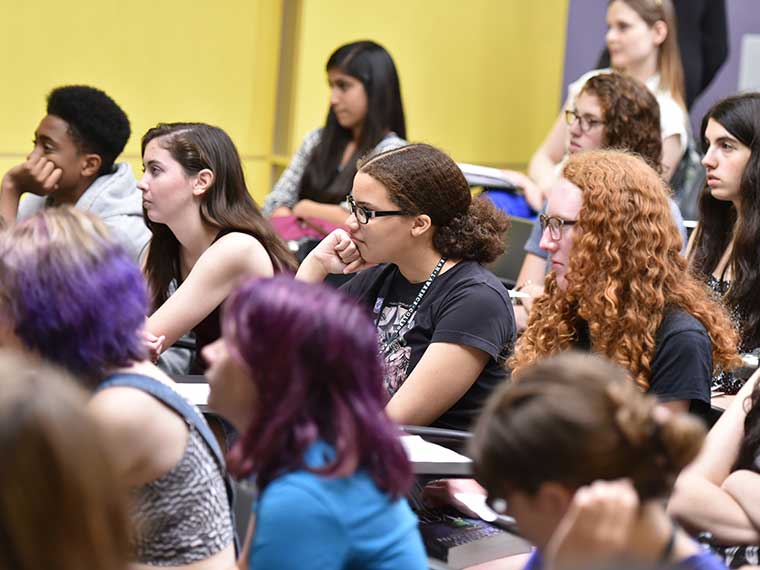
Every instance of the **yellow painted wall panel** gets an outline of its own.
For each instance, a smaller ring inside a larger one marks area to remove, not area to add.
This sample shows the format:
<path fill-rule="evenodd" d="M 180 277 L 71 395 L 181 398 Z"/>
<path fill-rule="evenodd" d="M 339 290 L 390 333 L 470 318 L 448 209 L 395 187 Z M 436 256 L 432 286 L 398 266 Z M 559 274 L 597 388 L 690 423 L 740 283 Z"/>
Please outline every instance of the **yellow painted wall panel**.
<path fill-rule="evenodd" d="M 460 160 L 494 164 L 525 163 L 548 131 L 558 110 L 568 0 L 469 0 L 386 0 L 372 4 L 347 0 L 303 0 L 291 143 L 293 150 L 307 131 L 323 123 L 328 103 L 324 65 L 330 53 L 340 44 L 361 39 L 373 39 L 384 45 L 392 54 L 399 70 L 410 139 L 431 142 L 447 150 Z"/>
<path fill-rule="evenodd" d="M 0 36 L 0 76 L 4 77 L 0 100 L 2 124 L 0 131 L 0 155 L 3 163 L 14 163 L 30 149 L 33 130 L 44 113 L 46 93 L 58 85 L 77 83 L 91 84 L 106 90 L 125 110 L 131 119 L 132 135 L 124 154 L 134 168 L 139 168 L 139 142 L 143 133 L 156 123 L 183 120 L 208 122 L 226 129 L 245 158 L 268 155 L 271 143 L 279 48 L 281 0 L 132 0 L 77 0 L 76 5 L 49 0 L 25 1 L 3 0 L 3 32 Z M 253 176 L 249 183 L 263 195 L 268 187 L 269 173 L 262 177 Z"/>

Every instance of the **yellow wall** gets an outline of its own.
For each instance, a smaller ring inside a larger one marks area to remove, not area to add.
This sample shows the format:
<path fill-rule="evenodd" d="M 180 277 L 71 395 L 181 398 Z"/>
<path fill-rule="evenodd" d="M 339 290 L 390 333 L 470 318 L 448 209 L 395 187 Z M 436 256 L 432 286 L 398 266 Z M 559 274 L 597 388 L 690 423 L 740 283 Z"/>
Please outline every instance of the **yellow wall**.
<path fill-rule="evenodd" d="M 249 181 L 256 194 L 263 196 L 269 188 L 269 163 L 279 48 L 281 0 L 188 0 L 80 0 L 76 2 L 4 0 L 3 32 L 0 36 L 0 75 L 4 84 L 0 92 L 0 169 L 4 172 L 30 151 L 33 131 L 44 114 L 46 94 L 55 86 L 74 83 L 90 84 L 102 88 L 120 104 L 130 117 L 133 132 L 124 154 L 138 175 L 140 171 L 139 142 L 143 132 L 160 121 L 204 121 L 221 126 L 231 135 L 244 159 Z"/>
<path fill-rule="evenodd" d="M 351 0 L 181 0 L 80 0 L 75 5 L 50 0 L 4 0 L 0 69 L 0 173 L 21 160 L 30 149 L 33 130 L 44 113 L 45 95 L 55 86 L 73 83 L 95 84 L 113 96 L 130 116 L 133 132 L 124 155 L 139 174 L 139 138 L 158 121 L 193 120 L 214 123 L 229 131 L 242 156 L 254 195 L 259 201 L 271 187 L 276 106 L 284 106 L 290 114 L 286 126 L 284 151 L 294 151 L 306 131 L 324 123 L 328 95 L 323 65 L 333 49 L 348 41 L 370 37 L 388 47 L 399 67 L 410 138 L 439 144 L 459 160 L 502 165 L 525 163 L 548 129 L 558 107 L 567 0 L 386 0 L 370 3 Z M 297 13 L 291 32 L 296 56 L 282 67 L 293 82 L 293 100 L 284 101 L 278 83 L 283 3 Z"/>
<path fill-rule="evenodd" d="M 306 132 L 324 122 L 328 96 L 324 68 L 328 56 L 338 45 L 360 39 L 372 39 L 384 45 L 393 56 L 399 71 L 410 139 L 440 145 L 459 160 L 498 165 L 524 164 L 549 130 L 558 110 L 566 27 L 567 0 L 386 0 L 370 3 L 347 0 L 303 0 L 294 105 L 295 113 L 290 142 L 292 151 Z"/>

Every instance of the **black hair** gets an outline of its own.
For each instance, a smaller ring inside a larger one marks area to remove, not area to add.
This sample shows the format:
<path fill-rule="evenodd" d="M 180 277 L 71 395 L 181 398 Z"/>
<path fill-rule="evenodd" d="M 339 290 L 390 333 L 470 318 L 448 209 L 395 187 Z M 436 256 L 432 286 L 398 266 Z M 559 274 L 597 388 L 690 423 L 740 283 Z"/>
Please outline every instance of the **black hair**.
<path fill-rule="evenodd" d="M 339 171 L 340 162 L 346 147 L 352 138 L 352 133 L 339 124 L 333 109 L 329 110 L 320 141 L 312 154 L 301 180 L 298 197 L 325 203 L 339 203 L 347 196 L 351 189 L 356 170 L 356 159 L 369 153 L 390 131 L 402 138 L 406 138 L 405 120 L 398 76 L 391 56 L 383 47 L 373 41 L 359 41 L 340 46 L 328 59 L 326 70 L 338 70 L 360 81 L 364 87 L 367 97 L 367 112 L 356 151 L 345 166 Z"/>
<path fill-rule="evenodd" d="M 760 92 L 752 92 L 729 97 L 715 104 L 704 116 L 701 127 L 702 143 L 706 146 L 705 133 L 710 118 L 717 122 L 741 143 L 749 148 L 751 153 L 740 180 L 740 213 L 736 209 L 732 202 L 719 200 L 712 196 L 709 186 L 703 189 L 699 202 L 700 220 L 695 239 L 695 248 L 691 262 L 695 271 L 707 275 L 713 272 L 732 239 L 733 249 L 729 263 L 732 276 L 731 283 L 724 300 L 728 306 L 737 308 L 743 320 L 742 345 L 748 348 L 760 346 L 760 295 L 756 294 L 760 282 L 760 202 Z M 738 220 L 740 225 L 734 228 Z"/>
<path fill-rule="evenodd" d="M 115 160 L 123 150 L 131 134 L 129 119 L 123 110 L 105 92 L 92 87 L 80 85 L 57 87 L 47 97 L 47 113 L 58 117 L 67 122 L 69 133 L 81 151 L 98 154 L 101 158 L 101 167 L 98 174 L 103 175 L 111 172 Z"/>

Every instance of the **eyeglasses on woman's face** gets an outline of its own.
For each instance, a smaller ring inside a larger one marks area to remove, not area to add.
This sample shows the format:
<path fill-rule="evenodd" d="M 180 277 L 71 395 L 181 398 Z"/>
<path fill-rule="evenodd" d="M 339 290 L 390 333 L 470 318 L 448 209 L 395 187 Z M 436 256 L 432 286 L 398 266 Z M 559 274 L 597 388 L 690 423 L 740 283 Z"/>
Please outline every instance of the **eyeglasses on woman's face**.
<path fill-rule="evenodd" d="M 357 205 L 352 195 L 348 195 L 347 200 L 351 214 L 355 217 L 358 222 L 362 224 L 367 224 L 372 219 L 377 217 L 392 216 L 408 215 L 404 210 L 381 211 L 371 210 Z"/>
<path fill-rule="evenodd" d="M 577 223 L 577 220 L 566 220 L 556 216 L 548 216 L 544 214 L 540 214 L 539 217 L 542 233 L 548 227 L 551 238 L 556 241 L 561 239 L 562 235 L 562 228 L 565 226 L 571 226 Z"/>
<path fill-rule="evenodd" d="M 565 120 L 567 124 L 571 126 L 577 121 L 579 122 L 580 130 L 584 134 L 603 125 L 603 121 L 588 115 L 579 115 L 575 109 L 567 109 L 565 112 Z"/>

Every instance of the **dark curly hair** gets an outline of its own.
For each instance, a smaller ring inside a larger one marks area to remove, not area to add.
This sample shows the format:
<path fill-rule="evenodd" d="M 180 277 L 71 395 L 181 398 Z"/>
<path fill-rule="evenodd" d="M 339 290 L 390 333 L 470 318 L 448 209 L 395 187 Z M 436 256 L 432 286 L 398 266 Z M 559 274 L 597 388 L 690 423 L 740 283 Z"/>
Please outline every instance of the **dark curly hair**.
<path fill-rule="evenodd" d="M 657 171 L 661 171 L 662 146 L 659 105 L 655 97 L 644 84 L 636 79 L 617 72 L 599 74 L 590 78 L 584 85 L 580 93 L 585 93 L 596 97 L 602 110 L 602 117 L 604 124 L 604 134 L 603 147 L 632 151 L 640 155 Z"/>
<path fill-rule="evenodd" d="M 736 352 L 737 336 L 725 309 L 711 297 L 704 285 L 688 271 L 686 261 L 680 254 L 681 240 L 670 211 L 665 183 L 643 160 L 626 152 L 610 150 L 597 150 L 580 153 L 569 157 L 562 175 L 582 191 L 582 202 L 566 276 L 567 286 L 564 291 L 558 287 L 553 273 L 548 274 L 545 293 L 536 300 L 527 327 L 509 363 L 515 375 L 541 358 L 568 349 L 576 336 L 579 319 L 587 321 L 594 351 L 604 355 L 626 368 L 641 388 L 648 390 L 657 332 L 667 311 L 678 307 L 702 323 L 712 343 L 712 362 L 716 370 L 730 370 L 739 363 Z"/>
<path fill-rule="evenodd" d="M 101 167 L 98 175 L 109 174 L 117 157 L 123 150 L 131 134 L 129 119 L 123 110 L 104 91 L 88 86 L 75 85 L 56 88 L 47 97 L 47 114 L 59 117 L 68 123 L 68 132 L 81 151 L 98 154 L 101 158 Z"/>
<path fill-rule="evenodd" d="M 384 185 L 392 202 L 411 215 L 424 214 L 429 216 L 435 229 L 432 246 L 442 255 L 452 259 L 472 260 L 488 264 L 504 252 L 503 234 L 509 226 L 508 217 L 494 207 L 489 200 L 482 198 L 473 199 L 467 181 L 456 163 L 445 153 L 428 144 L 413 144 L 382 153 L 359 163 L 359 171 L 371 176 Z"/>

